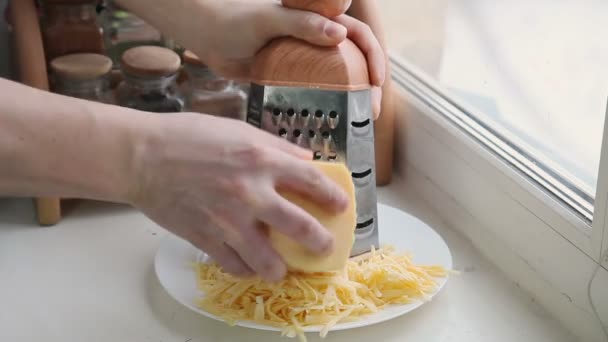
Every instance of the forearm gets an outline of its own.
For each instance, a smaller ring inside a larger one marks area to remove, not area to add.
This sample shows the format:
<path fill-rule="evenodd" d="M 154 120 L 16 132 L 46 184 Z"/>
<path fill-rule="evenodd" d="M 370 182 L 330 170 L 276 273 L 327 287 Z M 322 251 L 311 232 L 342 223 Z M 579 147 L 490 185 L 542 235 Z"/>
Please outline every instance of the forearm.
<path fill-rule="evenodd" d="M 180 45 L 189 47 L 196 46 L 201 46 L 200 41 L 211 42 L 218 39 L 223 33 L 213 29 L 213 24 L 216 19 L 215 8 L 226 0 L 119 0 L 115 0 L 118 4 L 132 12 L 158 29 L 166 36 L 177 41 Z M 193 27 L 200 27 L 201 23 L 207 29 L 199 30 L 196 32 L 191 31 Z M 205 56 L 198 56 L 202 58 Z"/>
<path fill-rule="evenodd" d="M 127 109 L 64 97 L 24 86 L 4 79 L 0 79 L 0 195 L 78 197 L 127 203 L 133 189 L 133 181 L 136 171 L 135 163 L 138 145 L 147 119 L 145 114 Z"/>

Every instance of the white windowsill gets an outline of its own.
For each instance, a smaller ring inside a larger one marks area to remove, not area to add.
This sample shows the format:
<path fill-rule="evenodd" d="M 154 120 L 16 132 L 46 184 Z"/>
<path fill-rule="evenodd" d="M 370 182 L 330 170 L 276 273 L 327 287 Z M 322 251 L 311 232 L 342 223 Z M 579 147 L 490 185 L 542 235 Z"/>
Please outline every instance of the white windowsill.
<path fill-rule="evenodd" d="M 131 341 L 200 342 L 233 341 L 285 342 L 278 334 L 231 327 L 199 316 L 173 301 L 159 285 L 152 268 L 153 258 L 164 231 L 133 210 L 110 205 L 87 202 L 75 210 L 56 227 L 40 228 L 34 223 L 31 200 L 0 200 L 0 278 L 2 282 L 0 301 L 11 313 L 0 317 L 0 340 L 18 342 L 42 340 L 52 342 L 83 340 L 92 341 Z M 378 190 L 380 201 L 411 213 L 432 226 L 447 242 L 454 257 L 455 267 L 463 273 L 451 279 L 445 289 L 432 302 L 405 316 L 383 324 L 362 329 L 331 333 L 327 341 L 371 341 L 394 342 L 410 341 L 503 342 L 522 341 L 545 342 L 570 342 L 575 338 L 519 288 L 476 251 L 469 241 L 453 230 L 413 191 L 401 191 L 412 186 L 397 179 L 393 185 Z M 310 335 L 310 342 L 321 341 L 315 335 Z"/>
<path fill-rule="evenodd" d="M 451 227 L 467 236 L 480 251 L 508 275 L 510 279 L 527 291 L 567 327 L 584 341 L 604 341 L 599 324 L 592 314 L 586 291 L 588 281 L 596 264 L 588 255 L 593 250 L 589 244 L 584 252 L 564 237 L 576 236 L 575 230 L 570 228 L 568 215 L 537 193 L 532 196 L 529 186 L 520 181 L 515 181 L 517 175 L 498 167 L 489 152 L 478 146 L 465 134 L 453 128 L 445 120 L 413 97 L 403 94 L 400 98 L 397 127 L 398 145 L 397 157 L 398 173 L 406 177 L 408 186 L 402 191 L 416 191 Z M 594 300 L 604 320 L 608 320 L 608 271 L 603 268 L 593 284 Z M 536 215 L 542 210 L 542 216 Z"/>

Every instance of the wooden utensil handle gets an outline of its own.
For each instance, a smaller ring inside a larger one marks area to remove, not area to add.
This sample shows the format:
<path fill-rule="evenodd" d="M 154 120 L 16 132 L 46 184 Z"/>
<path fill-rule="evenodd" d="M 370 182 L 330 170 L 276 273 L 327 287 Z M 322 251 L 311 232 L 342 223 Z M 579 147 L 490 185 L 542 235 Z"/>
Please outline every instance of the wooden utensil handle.
<path fill-rule="evenodd" d="M 348 39 L 334 47 L 324 47 L 311 44 L 303 40 L 287 37 L 283 37 L 272 41 L 265 47 L 258 52 L 254 61 L 250 78 L 253 83 L 268 86 L 317 88 L 325 90 L 348 91 L 354 91 L 367 89 L 371 88 L 365 55 L 361 51 L 353 42 Z M 343 14 L 351 6 L 351 0 L 282 0 L 283 5 L 290 8 L 312 11 L 330 18 Z"/>
<path fill-rule="evenodd" d="M 318 13 L 326 17 L 331 18 L 336 17 L 343 14 L 347 11 L 351 4 L 352 0 L 282 0 L 283 6 L 290 8 L 297 9 L 306 10 Z"/>
<path fill-rule="evenodd" d="M 14 0 L 10 2 L 9 16 L 13 27 L 13 57 L 18 67 L 17 74 L 18 81 L 26 85 L 43 90 L 48 91 L 49 85 L 42 39 L 36 6 L 34 0 Z M 38 220 L 41 225 L 53 225 L 60 221 L 61 217 L 61 208 L 60 199 L 56 198 L 37 198 L 36 205 Z"/>

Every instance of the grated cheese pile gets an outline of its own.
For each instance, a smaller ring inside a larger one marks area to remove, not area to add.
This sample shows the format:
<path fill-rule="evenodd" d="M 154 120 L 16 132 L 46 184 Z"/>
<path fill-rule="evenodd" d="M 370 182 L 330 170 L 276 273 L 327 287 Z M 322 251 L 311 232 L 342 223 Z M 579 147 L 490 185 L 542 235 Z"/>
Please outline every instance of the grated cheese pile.
<path fill-rule="evenodd" d="M 324 338 L 332 327 L 339 323 L 357 320 L 365 315 L 377 312 L 386 306 L 392 304 L 405 304 L 420 300 L 428 300 L 437 289 L 436 278 L 448 276 L 448 271 L 440 266 L 422 266 L 413 264 L 410 255 L 397 255 L 390 246 L 349 260 L 345 271 L 337 273 L 289 273 L 280 283 L 268 283 L 258 279 L 240 279 L 223 272 L 220 267 L 215 264 L 200 263 L 196 265 L 198 277 L 198 287 L 205 294 L 198 303 L 201 308 L 221 318 L 233 326 L 238 321 L 249 321 L 281 328 L 284 336 L 299 337 L 301 341 L 307 341 L 302 329 L 312 326 L 323 326 L 320 335 Z"/>

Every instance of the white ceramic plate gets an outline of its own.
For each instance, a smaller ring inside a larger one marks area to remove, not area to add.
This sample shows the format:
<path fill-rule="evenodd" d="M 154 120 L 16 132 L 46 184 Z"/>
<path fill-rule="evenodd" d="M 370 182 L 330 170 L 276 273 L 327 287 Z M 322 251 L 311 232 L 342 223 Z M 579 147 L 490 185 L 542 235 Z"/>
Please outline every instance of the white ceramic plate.
<path fill-rule="evenodd" d="M 394 208 L 380 204 L 379 208 L 380 239 L 381 245 L 389 244 L 395 247 L 397 252 L 412 252 L 414 260 L 416 264 L 441 265 L 448 269 L 452 269 L 452 259 L 449 249 L 443 240 L 432 228 L 409 214 Z M 155 259 L 155 270 L 161 284 L 172 297 L 185 306 L 204 316 L 221 321 L 222 319 L 207 312 L 196 306 L 195 301 L 204 294 L 197 288 L 196 275 L 192 266 L 193 262 L 200 260 L 201 252 L 186 241 L 174 235 L 169 235 L 161 244 Z M 389 320 L 405 314 L 426 303 L 420 301 L 404 305 L 392 305 L 376 313 L 363 317 L 357 321 L 337 324 L 330 331 L 356 328 L 375 324 Z M 279 331 L 279 328 L 248 322 L 237 322 L 238 326 L 264 330 Z M 306 327 L 305 332 L 319 332 L 322 327 Z M 438 293 L 447 281 L 447 278 L 438 279 L 439 283 Z"/>

